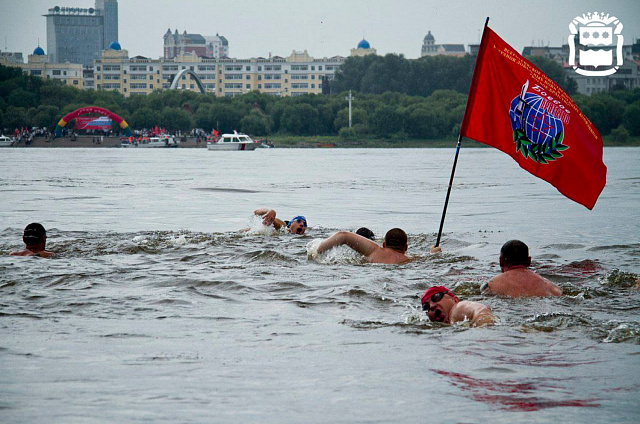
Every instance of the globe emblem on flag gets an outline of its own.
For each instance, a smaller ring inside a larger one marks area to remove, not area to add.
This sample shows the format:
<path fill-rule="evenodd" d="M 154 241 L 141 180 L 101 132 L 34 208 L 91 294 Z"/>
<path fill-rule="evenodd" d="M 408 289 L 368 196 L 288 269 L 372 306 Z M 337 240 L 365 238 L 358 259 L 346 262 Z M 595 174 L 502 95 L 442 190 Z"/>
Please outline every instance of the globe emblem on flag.
<path fill-rule="evenodd" d="M 564 138 L 564 126 L 562 121 L 557 117 L 549 112 L 547 108 L 543 107 L 544 99 L 535 93 L 526 92 L 528 85 L 528 80 L 523 87 L 521 94 L 513 99 L 510 104 L 509 114 L 516 150 L 525 158 L 531 159 L 539 163 L 546 164 L 562 157 L 561 151 L 568 149 L 562 142 Z"/>

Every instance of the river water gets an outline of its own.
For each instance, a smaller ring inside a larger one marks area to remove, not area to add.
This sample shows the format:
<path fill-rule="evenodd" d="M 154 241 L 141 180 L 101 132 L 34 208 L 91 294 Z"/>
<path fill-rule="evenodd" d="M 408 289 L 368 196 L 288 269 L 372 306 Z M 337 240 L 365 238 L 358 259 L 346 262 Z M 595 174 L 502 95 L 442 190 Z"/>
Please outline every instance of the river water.
<path fill-rule="evenodd" d="M 640 148 L 606 148 L 608 182 L 593 212 L 563 197 L 551 186 L 519 169 L 509 157 L 493 149 L 462 149 L 442 240 L 443 255 L 428 254 L 436 236 L 455 149 L 261 149 L 254 152 L 211 152 L 199 149 L 2 149 L 0 169 L 0 423 L 195 423 L 208 422 L 279 423 L 462 422 L 466 423 L 633 422 L 640 421 L 640 323 L 638 319 L 640 291 L 631 288 L 640 271 Z M 528 243 L 536 270 L 562 287 L 566 295 L 551 299 L 514 300 L 480 295 L 479 286 L 500 271 L 497 262 L 500 245 L 515 237 Z M 345 247 L 314 260 L 308 257 L 306 246 L 339 230 L 353 230 L 366 225 L 380 237 L 393 226 L 409 232 L 409 253 L 418 260 L 401 266 L 365 264 Z M 452 287 L 461 298 L 487 303 L 500 318 L 500 325 L 483 328 L 430 324 L 419 308 L 419 294 L 435 283 Z M 311 225 L 305 236 L 264 235 L 250 216 L 257 207 L 273 207 L 284 220 L 303 213 Z M 48 228 L 48 248 L 59 253 L 53 259 L 10 257 L 9 251 L 21 248 L 22 228 L 35 220 Z"/>

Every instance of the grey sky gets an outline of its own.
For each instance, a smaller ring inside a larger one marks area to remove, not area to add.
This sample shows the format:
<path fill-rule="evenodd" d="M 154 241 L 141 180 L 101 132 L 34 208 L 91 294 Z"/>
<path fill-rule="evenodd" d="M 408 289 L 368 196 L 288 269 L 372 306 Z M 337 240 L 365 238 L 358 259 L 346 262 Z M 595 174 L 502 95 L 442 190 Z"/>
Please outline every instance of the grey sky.
<path fill-rule="evenodd" d="M 567 42 L 568 25 L 575 16 L 595 10 L 619 17 L 624 25 L 625 44 L 632 44 L 640 35 L 640 0 L 530 0 L 492 1 L 451 0 L 447 1 L 425 0 L 242 0 L 226 1 L 204 0 L 119 0 L 119 41 L 131 56 L 139 55 L 155 58 L 162 56 L 163 36 L 167 29 L 210 35 L 220 34 L 229 39 L 230 57 L 245 58 L 273 55 L 287 56 L 294 50 L 307 50 L 312 57 L 347 56 L 364 36 L 380 54 L 397 53 L 413 58 L 419 57 L 423 38 L 430 29 L 437 43 L 477 44 L 486 15 L 491 17 L 490 27 L 520 52 L 525 45 L 540 44 L 560 45 Z M 0 0 L 0 50 L 30 54 L 39 43 L 46 51 L 46 21 L 43 16 L 51 6 L 60 6 L 89 8 L 94 6 L 94 0 Z"/>

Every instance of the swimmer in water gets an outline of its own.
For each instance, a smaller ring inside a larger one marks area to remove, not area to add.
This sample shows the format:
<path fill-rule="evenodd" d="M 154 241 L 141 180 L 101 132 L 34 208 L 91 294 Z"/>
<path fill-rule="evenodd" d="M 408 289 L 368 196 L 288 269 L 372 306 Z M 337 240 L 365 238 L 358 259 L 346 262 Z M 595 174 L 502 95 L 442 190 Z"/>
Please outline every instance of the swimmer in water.
<path fill-rule="evenodd" d="M 397 264 L 407 262 L 411 259 L 405 255 L 408 248 L 407 234 L 401 229 L 395 228 L 390 230 L 386 234 L 382 247 L 373 241 L 363 236 L 353 233 L 345 231 L 341 231 L 324 240 L 318 247 L 318 253 L 322 253 L 334 247 L 342 245 L 347 245 L 364 256 L 368 258 L 370 263 Z"/>
<path fill-rule="evenodd" d="M 474 326 L 478 326 L 495 324 L 497 319 L 492 313 L 490 308 L 482 303 L 467 301 L 461 301 L 450 290 L 443 286 L 433 286 L 426 290 L 421 299 L 422 307 L 431 321 L 451 324 L 467 320 Z"/>
<path fill-rule="evenodd" d="M 375 234 L 369 229 L 365 227 L 360 227 L 355 233 L 359 235 L 369 239 L 373 241 L 375 240 Z"/>
<path fill-rule="evenodd" d="M 38 256 L 46 258 L 53 256 L 56 253 L 45 250 L 46 241 L 47 237 L 45 228 L 39 223 L 31 223 L 25 227 L 23 235 L 23 241 L 26 247 L 24 250 L 20 251 L 11 252 L 10 255 L 19 256 Z"/>
<path fill-rule="evenodd" d="M 562 290 L 550 281 L 529 269 L 531 262 L 528 246 L 520 240 L 510 240 L 503 245 L 500 252 L 499 261 L 502 273 L 496 276 L 483 286 L 482 290 L 484 294 L 493 294 L 514 297 L 535 297 L 558 296 L 562 295 Z"/>
<path fill-rule="evenodd" d="M 291 233 L 300 235 L 304 234 L 307 228 L 307 219 L 303 216 L 295 216 L 289 221 L 283 221 L 277 218 L 276 217 L 276 210 L 265 208 L 261 208 L 254 211 L 254 214 L 262 217 L 262 221 L 265 226 L 273 226 L 275 230 L 279 230 L 284 227 L 286 227 L 287 231 Z"/>

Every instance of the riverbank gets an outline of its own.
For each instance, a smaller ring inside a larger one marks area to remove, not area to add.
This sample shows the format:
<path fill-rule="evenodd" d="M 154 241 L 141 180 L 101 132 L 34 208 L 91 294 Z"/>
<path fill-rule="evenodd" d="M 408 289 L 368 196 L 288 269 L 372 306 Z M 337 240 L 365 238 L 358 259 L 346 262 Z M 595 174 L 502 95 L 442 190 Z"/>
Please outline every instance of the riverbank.
<path fill-rule="evenodd" d="M 445 139 L 422 140 L 418 139 L 377 139 L 345 140 L 336 136 L 287 136 L 277 135 L 264 138 L 264 142 L 272 143 L 276 148 L 452 148 L 456 146 L 457 139 L 453 137 Z M 51 141 L 45 141 L 44 137 L 34 138 L 31 144 L 27 146 L 24 140 L 12 147 L 43 148 L 91 148 L 95 147 L 110 148 L 121 148 L 121 143 L 119 137 L 105 137 L 99 144 L 96 137 L 89 137 L 81 136 L 72 141 L 69 137 L 61 137 Z M 625 143 L 616 142 L 612 135 L 603 137 L 604 147 L 640 147 L 640 137 L 632 137 Z M 206 143 L 202 142 L 198 143 L 196 138 L 188 137 L 181 141 L 179 148 L 206 148 Z M 474 148 L 484 148 L 489 146 L 465 138 L 463 146 Z"/>
<path fill-rule="evenodd" d="M 24 140 L 11 147 L 42 148 L 91 148 L 95 147 L 110 148 L 121 148 L 121 142 L 119 137 L 104 137 L 101 142 L 99 137 L 85 136 L 80 136 L 73 140 L 69 137 L 60 137 L 48 141 L 43 137 L 37 137 L 33 139 L 30 145 L 26 145 Z M 197 143 L 196 139 L 192 137 L 188 137 L 180 143 L 180 148 L 206 148 L 206 143 L 201 142 Z"/>

